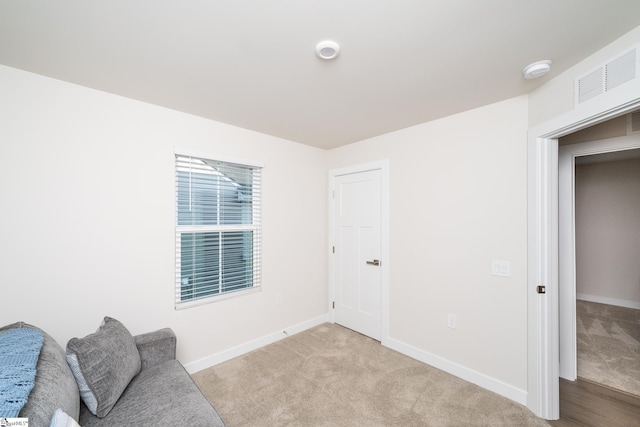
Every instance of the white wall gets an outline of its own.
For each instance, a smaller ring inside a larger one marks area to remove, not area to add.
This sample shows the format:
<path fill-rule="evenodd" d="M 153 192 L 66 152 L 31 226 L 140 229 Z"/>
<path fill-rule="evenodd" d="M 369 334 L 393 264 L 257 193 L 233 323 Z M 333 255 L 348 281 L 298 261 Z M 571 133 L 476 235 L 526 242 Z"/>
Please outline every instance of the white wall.
<path fill-rule="evenodd" d="M 5 67 L 0 65 L 0 195 L 0 277 L 2 306 L 0 325 L 22 320 L 41 326 L 64 346 L 72 336 L 83 336 L 94 331 L 105 314 L 119 319 L 135 334 L 167 326 L 177 331 L 180 360 L 189 363 L 327 314 L 326 267 L 326 152 L 299 144 Z M 180 311 L 174 311 L 174 179 L 173 146 L 262 163 L 265 167 L 263 177 L 263 286 L 261 292 Z M 282 292 L 283 304 L 275 305 L 275 292 Z"/>
<path fill-rule="evenodd" d="M 616 301 L 620 304 L 640 307 L 640 217 L 640 158 L 633 159 L 589 164 L 577 165 L 575 173 L 576 259 L 576 290 L 579 297 L 611 303 Z"/>
<path fill-rule="evenodd" d="M 170 325 L 179 336 L 179 359 L 190 364 L 292 326 L 327 315 L 326 262 L 326 170 L 387 158 L 391 162 L 390 337 L 411 347 L 525 394 L 527 386 L 527 306 L 526 302 L 527 224 L 526 128 L 564 114 L 573 108 L 573 79 L 640 41 L 640 27 L 530 94 L 325 152 L 288 141 L 0 66 L 0 195 L 0 274 L 1 324 L 22 320 L 42 326 L 63 345 L 69 338 L 93 332 L 104 314 L 121 319 L 134 334 Z M 263 292 L 180 311 L 174 311 L 173 145 L 264 163 Z M 510 260 L 511 278 L 491 277 L 491 259 Z M 457 314 L 457 331 L 446 328 L 447 313 Z M 275 292 L 282 292 L 284 304 L 275 305 Z"/>
<path fill-rule="evenodd" d="M 526 239 L 527 235 L 527 161 L 526 157 L 527 97 L 519 97 L 332 150 L 330 154 L 330 169 L 383 159 L 390 159 L 390 308 L 390 337 L 431 358 L 441 358 L 450 366 L 459 365 L 464 374 L 486 376 L 517 393 L 525 393 L 527 373 Z M 511 278 L 491 276 L 491 259 L 508 260 L 511 266 Z M 447 328 L 447 313 L 457 314 L 457 330 Z"/>

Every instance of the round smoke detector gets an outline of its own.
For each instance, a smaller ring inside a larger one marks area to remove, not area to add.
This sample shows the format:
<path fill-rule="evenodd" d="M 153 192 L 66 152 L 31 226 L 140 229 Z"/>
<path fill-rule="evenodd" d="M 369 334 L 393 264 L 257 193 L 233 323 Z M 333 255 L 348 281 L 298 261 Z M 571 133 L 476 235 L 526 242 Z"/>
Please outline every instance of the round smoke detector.
<path fill-rule="evenodd" d="M 552 62 L 549 60 L 541 60 L 528 65 L 523 69 L 522 73 L 525 79 L 534 79 L 542 76 L 546 74 L 550 71 Z"/>
<path fill-rule="evenodd" d="M 317 56 L 323 59 L 328 60 L 333 59 L 339 55 L 340 49 L 339 45 L 335 42 L 331 41 L 322 41 L 316 45 L 315 49 Z"/>

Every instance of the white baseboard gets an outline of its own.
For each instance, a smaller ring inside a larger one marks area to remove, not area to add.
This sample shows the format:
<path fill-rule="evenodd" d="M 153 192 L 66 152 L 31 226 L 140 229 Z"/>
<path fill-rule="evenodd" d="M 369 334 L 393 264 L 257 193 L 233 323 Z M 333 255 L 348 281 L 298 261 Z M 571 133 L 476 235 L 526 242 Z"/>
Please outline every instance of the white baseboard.
<path fill-rule="evenodd" d="M 611 305 L 635 309 L 640 309 L 640 302 L 636 301 L 625 300 L 598 296 L 586 294 L 578 293 L 576 296 L 577 299 L 586 301 Z"/>
<path fill-rule="evenodd" d="M 237 346 L 198 360 L 184 364 L 184 366 L 188 373 L 191 374 L 208 368 L 252 351 L 285 338 L 329 321 L 329 315 L 325 314 L 316 318 L 285 328 Z"/>
<path fill-rule="evenodd" d="M 403 354 L 467 381 L 512 400 L 522 405 L 526 406 L 527 396 L 527 392 L 507 384 L 503 382 L 443 358 L 417 348 L 392 338 L 383 339 L 383 344 L 388 347 Z"/>

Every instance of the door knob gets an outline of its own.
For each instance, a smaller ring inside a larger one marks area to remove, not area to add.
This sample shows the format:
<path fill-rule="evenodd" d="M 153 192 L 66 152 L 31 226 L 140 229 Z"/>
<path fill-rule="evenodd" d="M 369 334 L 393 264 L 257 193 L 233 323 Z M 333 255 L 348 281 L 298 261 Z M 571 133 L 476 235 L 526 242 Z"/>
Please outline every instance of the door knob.
<path fill-rule="evenodd" d="M 374 261 L 366 261 L 366 264 L 371 265 L 378 266 L 380 265 L 380 261 L 376 259 L 372 260 Z"/>

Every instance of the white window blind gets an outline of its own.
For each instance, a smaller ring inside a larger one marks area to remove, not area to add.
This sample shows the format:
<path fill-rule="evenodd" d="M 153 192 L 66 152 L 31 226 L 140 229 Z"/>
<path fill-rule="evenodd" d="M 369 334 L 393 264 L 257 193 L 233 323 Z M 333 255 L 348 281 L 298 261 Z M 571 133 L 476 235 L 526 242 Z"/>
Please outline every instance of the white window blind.
<path fill-rule="evenodd" d="M 261 169 L 257 167 L 188 156 L 176 155 L 176 307 L 199 300 L 214 298 L 220 295 L 260 286 L 260 197 Z"/>

